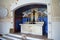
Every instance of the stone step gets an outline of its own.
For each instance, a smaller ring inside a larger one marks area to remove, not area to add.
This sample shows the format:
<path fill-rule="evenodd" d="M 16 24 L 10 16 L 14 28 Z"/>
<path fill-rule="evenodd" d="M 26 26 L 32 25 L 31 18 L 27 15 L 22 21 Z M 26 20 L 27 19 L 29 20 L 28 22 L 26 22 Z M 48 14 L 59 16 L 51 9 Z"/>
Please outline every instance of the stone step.
<path fill-rule="evenodd" d="M 4 35 L 3 36 L 3 37 L 11 40 L 22 40 L 20 38 L 16 37 L 6 34 Z"/>
<path fill-rule="evenodd" d="M 18 40 L 22 39 L 22 36 L 21 35 L 11 34 L 6 34 L 3 36 L 14 40 Z M 27 37 L 27 39 L 34 40 L 45 40 L 43 39 L 39 39 L 35 38 Z"/>
<path fill-rule="evenodd" d="M 9 33 L 11 34 L 7 34 L 3 35 L 3 37 L 14 40 L 22 40 L 22 36 L 21 35 L 13 34 Z M 30 37 L 27 36 L 26 38 L 30 40 L 54 40 L 52 39 L 42 39 Z"/>

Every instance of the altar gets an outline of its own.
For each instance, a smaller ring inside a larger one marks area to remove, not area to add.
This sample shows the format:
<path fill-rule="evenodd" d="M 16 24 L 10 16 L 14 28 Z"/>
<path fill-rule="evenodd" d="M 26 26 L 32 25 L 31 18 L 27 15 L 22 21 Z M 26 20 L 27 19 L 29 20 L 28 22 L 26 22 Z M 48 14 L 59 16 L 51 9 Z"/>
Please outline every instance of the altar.
<path fill-rule="evenodd" d="M 38 24 L 19 24 L 21 27 L 21 33 L 32 34 L 38 35 L 42 35 L 42 29 L 44 22 L 38 22 L 40 23 L 35 22 Z"/>

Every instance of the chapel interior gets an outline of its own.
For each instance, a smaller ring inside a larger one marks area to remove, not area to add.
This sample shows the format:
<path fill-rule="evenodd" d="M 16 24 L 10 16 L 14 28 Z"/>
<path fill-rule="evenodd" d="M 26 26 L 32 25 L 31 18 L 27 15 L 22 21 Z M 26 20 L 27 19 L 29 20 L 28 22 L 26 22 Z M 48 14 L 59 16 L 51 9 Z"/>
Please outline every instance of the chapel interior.
<path fill-rule="evenodd" d="M 60 38 L 60 34 L 59 36 L 60 32 L 59 29 L 60 31 L 60 25 L 59 27 L 60 23 L 60 0 L 0 0 L 0 40 L 59 40 Z"/>

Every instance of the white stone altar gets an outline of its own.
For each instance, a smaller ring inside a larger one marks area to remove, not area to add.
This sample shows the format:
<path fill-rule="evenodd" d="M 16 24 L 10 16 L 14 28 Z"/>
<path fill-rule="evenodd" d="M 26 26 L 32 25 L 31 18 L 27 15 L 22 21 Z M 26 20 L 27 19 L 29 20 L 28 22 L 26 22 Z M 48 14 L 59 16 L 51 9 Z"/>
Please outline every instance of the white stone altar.
<path fill-rule="evenodd" d="M 42 27 L 44 23 L 45 22 L 35 22 L 38 24 L 18 24 L 21 25 L 21 33 L 25 33 L 28 34 L 26 33 L 30 34 L 41 35 L 42 35 Z"/>

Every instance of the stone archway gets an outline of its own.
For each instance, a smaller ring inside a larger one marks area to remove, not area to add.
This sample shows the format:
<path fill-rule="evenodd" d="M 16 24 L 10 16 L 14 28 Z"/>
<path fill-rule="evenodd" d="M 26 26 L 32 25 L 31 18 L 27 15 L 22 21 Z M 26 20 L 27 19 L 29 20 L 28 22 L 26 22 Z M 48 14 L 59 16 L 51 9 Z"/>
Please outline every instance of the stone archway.
<path fill-rule="evenodd" d="M 25 6 L 28 5 L 33 2 L 33 4 L 37 3 L 47 5 L 47 10 L 48 8 L 47 12 L 48 10 L 47 14 L 48 12 L 47 16 L 48 14 L 48 38 L 52 38 L 51 34 L 52 36 L 52 31 L 51 18 L 51 13 L 50 15 L 51 11 L 51 7 L 50 3 L 51 5 L 51 0 L 48 1 L 44 0 L 38 0 L 40 1 L 36 0 L 37 1 L 33 0 L 27 0 L 29 1 L 25 0 L 27 1 L 20 0 L 16 3 L 12 3 L 10 10 L 11 10 L 12 15 L 14 15 L 15 10 L 21 7 L 23 7 L 24 4 Z M 13 19 L 13 23 L 14 25 L 14 21 Z M 13 18 L 14 20 L 14 17 Z"/>
<path fill-rule="evenodd" d="M 21 7 L 16 8 L 14 12 L 14 29 L 15 29 L 15 32 L 18 32 L 18 29 L 20 29 L 20 27 L 16 27 L 17 25 L 16 25 L 16 22 L 17 20 L 16 20 L 16 14 L 17 16 L 20 16 L 17 18 L 19 22 L 21 22 L 22 23 L 22 21 L 19 21 L 19 20 L 22 20 L 22 16 L 23 15 L 22 12 L 26 11 L 25 11 L 33 8 L 41 8 L 43 9 L 46 8 L 47 9 L 47 5 L 46 4 L 30 4 L 30 5 L 26 5 Z M 21 30 L 19 30 L 19 33 Z M 20 17 L 20 19 L 19 18 Z M 19 23 L 18 23 L 19 24 Z M 47 24 L 48 25 L 48 24 Z M 18 25 L 19 26 L 19 25 Z"/>

